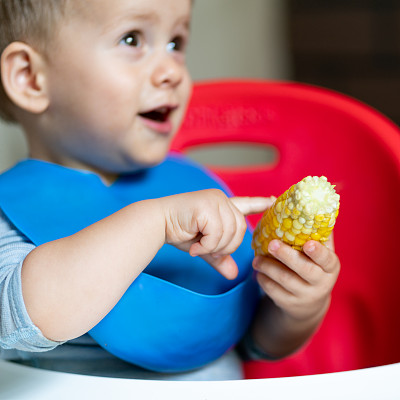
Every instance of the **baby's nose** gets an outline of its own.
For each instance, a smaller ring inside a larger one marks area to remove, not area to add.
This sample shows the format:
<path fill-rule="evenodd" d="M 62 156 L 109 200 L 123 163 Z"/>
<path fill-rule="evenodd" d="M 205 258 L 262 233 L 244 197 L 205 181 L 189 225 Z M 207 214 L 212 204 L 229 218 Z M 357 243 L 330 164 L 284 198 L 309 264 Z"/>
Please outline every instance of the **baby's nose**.
<path fill-rule="evenodd" d="M 183 63 L 178 60 L 172 55 L 167 53 L 165 56 L 160 58 L 153 72 L 152 77 L 152 82 L 154 86 L 176 86 L 182 81 L 185 67 Z"/>

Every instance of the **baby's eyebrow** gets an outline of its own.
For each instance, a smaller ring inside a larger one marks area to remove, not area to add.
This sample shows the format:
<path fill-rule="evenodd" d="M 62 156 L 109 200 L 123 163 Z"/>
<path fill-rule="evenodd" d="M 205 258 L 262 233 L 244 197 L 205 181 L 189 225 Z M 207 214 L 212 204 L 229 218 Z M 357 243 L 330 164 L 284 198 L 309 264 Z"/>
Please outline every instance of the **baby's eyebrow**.
<path fill-rule="evenodd" d="M 120 25 L 125 23 L 140 22 L 144 22 L 152 24 L 156 24 L 161 22 L 160 15 L 152 11 L 144 12 L 132 10 L 114 19 L 108 23 L 104 26 L 104 30 L 112 29 Z M 174 25 L 177 26 L 181 25 L 190 32 L 191 19 L 189 15 L 183 15 L 177 19 Z"/>
<path fill-rule="evenodd" d="M 104 31 L 115 28 L 124 23 L 138 22 L 157 23 L 161 20 L 156 13 L 150 12 L 142 12 L 132 11 L 124 14 L 115 18 L 107 23 L 104 27 Z"/>
<path fill-rule="evenodd" d="M 159 18 L 158 14 L 151 12 L 137 12 L 133 11 L 133 12 L 128 13 L 120 18 L 123 19 L 129 20 L 136 19 L 146 21 L 159 21 L 160 18 Z"/>
<path fill-rule="evenodd" d="M 177 21 L 177 25 L 182 24 L 184 28 L 190 31 L 191 23 L 191 18 L 186 16 L 181 18 Z"/>

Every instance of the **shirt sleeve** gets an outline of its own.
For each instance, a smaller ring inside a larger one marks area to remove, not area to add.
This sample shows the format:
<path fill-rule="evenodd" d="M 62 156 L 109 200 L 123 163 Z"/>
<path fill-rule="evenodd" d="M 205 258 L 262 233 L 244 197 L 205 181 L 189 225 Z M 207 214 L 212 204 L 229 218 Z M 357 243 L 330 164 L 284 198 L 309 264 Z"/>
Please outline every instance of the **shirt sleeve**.
<path fill-rule="evenodd" d="M 275 361 L 280 358 L 272 356 L 261 349 L 254 341 L 250 333 L 251 332 L 247 332 L 237 346 L 237 351 L 239 355 L 243 361 Z"/>
<path fill-rule="evenodd" d="M 39 328 L 34 325 L 29 316 L 26 310 L 22 294 L 21 277 L 21 270 L 24 259 L 35 246 L 11 224 L 0 209 L 0 347 L 4 349 L 12 349 L 35 352 L 41 352 L 51 350 L 58 346 L 62 342 L 54 342 L 44 337 Z"/>

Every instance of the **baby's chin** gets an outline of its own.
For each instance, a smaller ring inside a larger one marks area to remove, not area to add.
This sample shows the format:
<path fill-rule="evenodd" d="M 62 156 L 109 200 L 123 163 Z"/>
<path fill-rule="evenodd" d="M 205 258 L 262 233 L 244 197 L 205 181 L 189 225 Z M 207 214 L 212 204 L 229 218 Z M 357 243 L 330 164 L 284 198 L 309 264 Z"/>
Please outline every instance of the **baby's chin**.
<path fill-rule="evenodd" d="M 110 173 L 119 174 L 126 174 L 139 172 L 154 167 L 158 165 L 164 161 L 166 156 L 162 157 L 160 157 L 156 159 L 143 160 L 132 162 L 120 167 L 113 171 L 110 171 Z"/>

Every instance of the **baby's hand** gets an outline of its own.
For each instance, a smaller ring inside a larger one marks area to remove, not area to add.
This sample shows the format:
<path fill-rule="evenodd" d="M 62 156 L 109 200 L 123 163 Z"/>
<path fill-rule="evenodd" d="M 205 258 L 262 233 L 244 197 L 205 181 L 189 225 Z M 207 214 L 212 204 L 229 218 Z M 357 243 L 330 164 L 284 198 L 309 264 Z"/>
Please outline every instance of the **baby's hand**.
<path fill-rule="evenodd" d="M 182 250 L 187 251 L 193 256 L 200 256 L 228 279 L 234 279 L 238 272 L 236 264 L 230 255 L 238 248 L 242 241 L 247 227 L 244 216 L 249 214 L 262 212 L 271 205 L 272 201 L 268 198 L 256 197 L 236 197 L 229 199 L 222 191 L 215 189 L 211 189 L 171 196 L 164 199 L 164 211 L 166 224 L 165 235 L 165 242 L 173 245 Z"/>
<path fill-rule="evenodd" d="M 340 268 L 340 262 L 333 250 L 333 242 L 330 238 L 325 246 L 315 241 L 309 241 L 303 247 L 305 254 L 293 249 L 288 245 L 278 240 L 273 240 L 269 245 L 269 252 L 276 258 L 259 256 L 254 259 L 253 266 L 258 273 L 257 278 L 260 285 L 265 292 L 286 315 L 298 321 L 319 321 L 325 313 L 330 303 L 331 292 L 337 279 Z"/>

